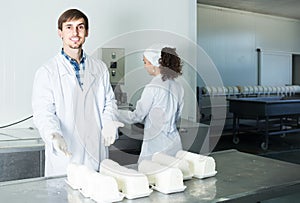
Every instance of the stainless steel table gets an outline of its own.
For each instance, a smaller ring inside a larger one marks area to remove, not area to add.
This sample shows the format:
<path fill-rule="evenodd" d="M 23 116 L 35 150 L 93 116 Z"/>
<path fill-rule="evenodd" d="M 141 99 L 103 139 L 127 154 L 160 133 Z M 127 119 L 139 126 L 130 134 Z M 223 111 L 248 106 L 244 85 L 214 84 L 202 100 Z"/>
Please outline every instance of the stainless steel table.
<path fill-rule="evenodd" d="M 256 129 L 256 133 L 260 132 L 264 134 L 265 140 L 261 144 L 261 149 L 267 150 L 269 142 L 269 135 L 284 135 L 288 133 L 300 132 L 299 118 L 300 114 L 300 101 L 299 97 L 280 97 L 266 97 L 244 98 L 233 98 L 229 99 L 229 112 L 233 113 L 233 142 L 237 144 L 239 142 L 238 133 L 243 129 L 240 126 L 240 120 L 243 119 L 251 120 L 256 120 L 256 123 L 253 129 Z M 260 121 L 264 121 L 264 125 L 260 125 Z M 273 123 L 270 121 L 273 120 Z"/>
<path fill-rule="evenodd" d="M 148 197 L 132 200 L 123 199 L 123 202 L 139 202 L 143 203 L 152 202 L 222 202 L 230 201 L 241 202 L 255 202 L 276 197 L 300 192 L 300 165 L 280 161 L 253 155 L 240 152 L 233 150 L 215 152 L 211 155 L 215 158 L 218 172 L 216 176 L 202 180 L 196 179 L 185 181 L 187 188 L 184 192 L 166 195 L 155 191 Z M 20 203 L 38 203 L 42 202 L 69 203 L 80 202 L 88 203 L 93 201 L 89 199 L 85 199 L 79 192 L 71 189 L 65 182 L 66 177 L 56 177 L 52 178 L 40 178 L 17 181 L 6 182 L 0 183 L 0 192 L 1 202 Z"/>
<path fill-rule="evenodd" d="M 9 128 L 7 129 L 0 129 L 0 153 L 13 151 L 16 152 L 17 148 L 20 147 L 26 148 L 27 147 L 38 146 L 43 146 L 44 144 L 37 130 L 36 129 L 26 128 Z"/>

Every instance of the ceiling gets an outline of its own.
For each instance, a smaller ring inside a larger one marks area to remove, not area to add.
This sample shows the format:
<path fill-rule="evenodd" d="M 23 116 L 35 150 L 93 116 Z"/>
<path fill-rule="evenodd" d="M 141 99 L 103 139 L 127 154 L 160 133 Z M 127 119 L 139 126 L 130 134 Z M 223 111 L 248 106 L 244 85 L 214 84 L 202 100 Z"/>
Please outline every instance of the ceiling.
<path fill-rule="evenodd" d="M 197 0 L 197 3 L 210 5 L 215 6 L 228 8 L 241 10 L 271 15 L 290 18 L 296 19 L 300 20 L 300 1 L 298 0 Z"/>

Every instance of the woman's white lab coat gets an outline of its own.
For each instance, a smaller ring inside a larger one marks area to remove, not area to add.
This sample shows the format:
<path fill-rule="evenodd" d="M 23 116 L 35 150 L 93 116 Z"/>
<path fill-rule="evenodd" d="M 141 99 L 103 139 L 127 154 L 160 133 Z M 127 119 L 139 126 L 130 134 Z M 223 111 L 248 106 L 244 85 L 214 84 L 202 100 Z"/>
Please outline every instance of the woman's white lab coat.
<path fill-rule="evenodd" d="M 106 65 L 102 62 L 86 55 L 85 66 L 84 81 L 83 91 L 79 85 L 73 68 L 70 62 L 60 53 L 51 60 L 36 71 L 34 82 L 32 99 L 33 117 L 34 123 L 38 129 L 45 143 L 45 176 L 52 176 L 66 174 L 66 168 L 69 161 L 80 164 L 84 164 L 93 169 L 99 170 L 99 162 L 108 156 L 107 151 L 101 141 L 101 135 L 102 123 L 105 119 L 109 120 L 113 120 L 117 108 L 112 89 L 109 80 L 109 74 Z M 57 153 L 52 145 L 51 136 L 55 132 L 61 134 L 67 143 L 68 149 L 72 154 L 72 158 L 68 158 L 61 153 Z"/>
<path fill-rule="evenodd" d="M 160 75 L 154 77 L 150 83 L 146 85 L 140 99 L 137 103 L 136 108 L 134 112 L 119 110 L 119 121 L 131 124 L 140 122 L 144 122 L 144 136 L 139 162 L 144 159 L 151 159 L 151 156 L 156 152 L 163 152 L 174 156 L 178 150 L 182 149 L 181 139 L 178 131 L 176 127 L 176 123 L 182 113 L 184 91 L 180 83 L 175 80 L 170 80 L 162 81 L 162 80 Z"/>

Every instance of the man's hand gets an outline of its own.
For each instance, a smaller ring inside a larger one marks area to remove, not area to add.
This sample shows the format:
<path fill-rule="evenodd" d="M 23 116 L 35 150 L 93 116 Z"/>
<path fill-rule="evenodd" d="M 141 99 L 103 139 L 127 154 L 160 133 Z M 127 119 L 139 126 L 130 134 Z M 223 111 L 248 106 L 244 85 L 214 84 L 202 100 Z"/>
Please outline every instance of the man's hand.
<path fill-rule="evenodd" d="M 104 121 L 103 123 L 103 127 L 101 132 L 102 134 L 102 141 L 104 144 L 104 146 L 109 146 L 115 142 L 117 131 L 119 127 L 124 127 L 124 124 L 120 122 L 116 121 Z"/>
<path fill-rule="evenodd" d="M 60 151 L 66 155 L 68 157 L 72 156 L 72 154 L 68 151 L 66 142 L 65 141 L 63 137 L 58 133 L 54 133 L 52 134 L 51 135 L 52 141 L 54 149 L 58 152 Z"/>

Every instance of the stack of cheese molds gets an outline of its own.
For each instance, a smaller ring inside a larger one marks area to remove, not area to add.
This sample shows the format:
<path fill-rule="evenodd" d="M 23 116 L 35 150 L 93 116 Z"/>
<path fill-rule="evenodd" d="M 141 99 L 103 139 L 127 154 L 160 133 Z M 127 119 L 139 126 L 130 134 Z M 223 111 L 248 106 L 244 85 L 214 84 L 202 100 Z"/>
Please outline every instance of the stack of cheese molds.
<path fill-rule="evenodd" d="M 198 178 L 200 179 L 214 176 L 217 173 L 216 168 L 215 160 L 211 157 L 198 154 L 189 152 L 187 151 L 181 150 L 176 153 L 176 157 L 180 159 L 186 160 L 189 162 L 190 168 L 193 174 L 193 177 Z"/>
<path fill-rule="evenodd" d="M 149 196 L 151 194 L 152 190 L 149 189 L 149 183 L 147 178 L 145 174 L 142 173 L 132 169 L 129 169 L 123 166 L 121 166 L 116 162 L 113 161 L 109 159 L 106 159 L 101 162 L 100 167 L 100 172 L 101 174 L 110 176 L 116 179 L 118 186 L 119 190 L 124 194 L 127 199 L 132 199 Z"/>
<path fill-rule="evenodd" d="M 80 191 L 84 197 L 90 198 L 97 202 L 116 202 L 121 201 L 125 196 L 119 192 L 117 183 L 115 179 L 109 176 L 103 175 L 95 171 L 88 169 L 86 166 L 77 164 L 70 163 L 67 168 L 67 181 L 70 186 L 74 189 Z"/>
<path fill-rule="evenodd" d="M 147 175 L 149 182 L 149 183 L 152 187 L 154 189 L 165 194 L 167 194 L 184 191 L 186 187 L 183 183 L 183 175 L 180 169 L 172 167 L 166 166 L 164 166 L 160 164 L 150 160 L 142 160 L 138 166 L 138 170 L 143 173 Z"/>
<path fill-rule="evenodd" d="M 109 159 L 103 160 L 100 165 L 100 173 L 89 169 L 86 166 L 77 164 L 69 164 L 67 168 L 67 182 L 72 188 L 81 192 L 84 197 L 90 198 L 97 202 L 116 202 L 120 201 L 125 197 L 129 199 L 133 199 L 142 197 L 146 197 L 150 195 L 152 191 L 149 187 L 149 184 L 154 189 L 165 194 L 169 194 L 184 191 L 186 187 L 184 184 L 183 180 L 187 180 L 193 177 L 201 179 L 211 177 L 217 174 L 215 160 L 211 157 L 198 154 L 182 150 L 177 152 L 175 157 L 162 153 L 157 153 L 152 156 L 152 160 L 143 160 L 138 166 L 138 171 L 121 166 L 116 162 Z"/>

